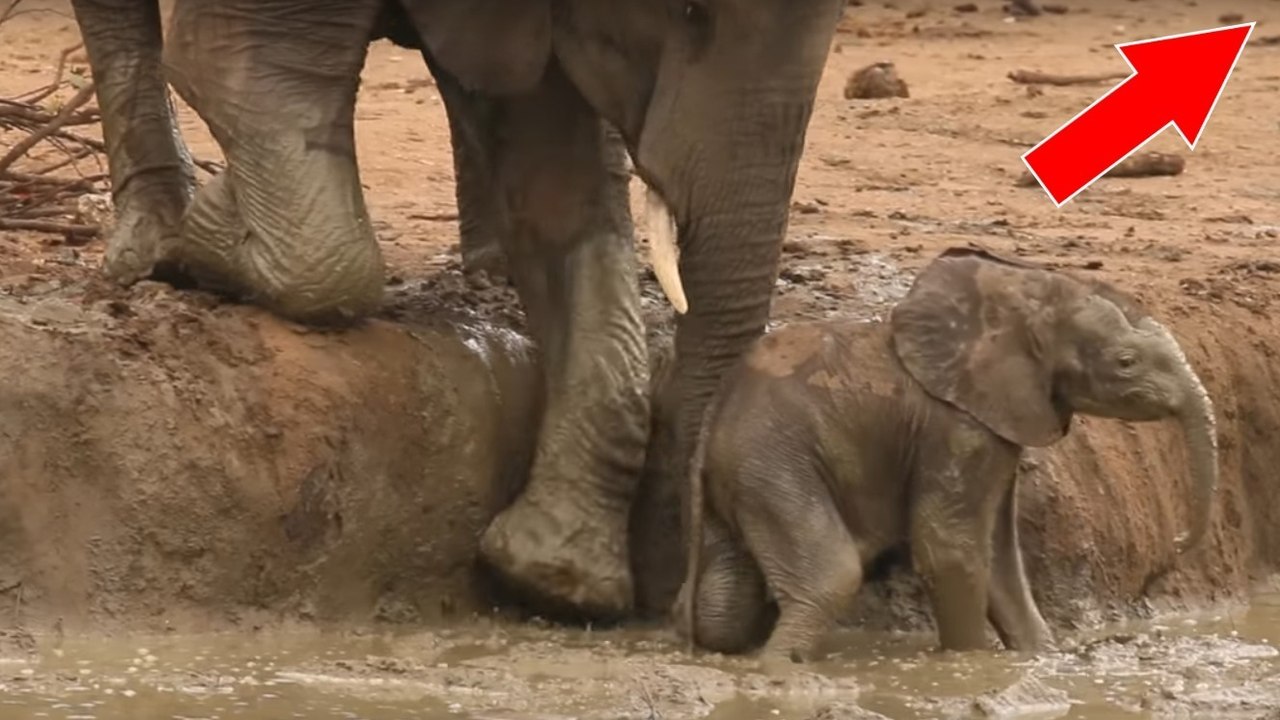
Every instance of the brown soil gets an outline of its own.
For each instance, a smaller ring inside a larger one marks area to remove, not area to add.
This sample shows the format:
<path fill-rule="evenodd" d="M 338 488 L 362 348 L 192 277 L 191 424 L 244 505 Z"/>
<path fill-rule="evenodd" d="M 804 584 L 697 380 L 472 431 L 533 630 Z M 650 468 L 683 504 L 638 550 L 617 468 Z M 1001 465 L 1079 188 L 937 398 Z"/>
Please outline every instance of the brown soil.
<path fill-rule="evenodd" d="M 528 450 L 520 432 L 536 400 L 526 347 L 500 327 L 520 327 L 510 288 L 459 273 L 450 155 L 443 107 L 417 54 L 380 42 L 371 48 L 356 116 L 362 180 L 393 280 L 385 317 L 347 333 L 314 333 L 248 308 L 150 283 L 120 291 L 98 280 L 102 241 L 72 247 L 55 236 L 0 231 L 0 590 L 28 621 L 165 625 L 264 622 L 273 617 L 405 622 L 486 607 L 470 573 L 476 534 L 512 491 Z M 1272 478 L 1280 462 L 1280 369 L 1275 360 L 1280 334 L 1269 313 L 1280 294 L 1280 174 L 1274 118 L 1280 115 L 1280 46 L 1257 42 L 1247 49 L 1194 155 L 1169 131 L 1148 148 L 1187 155 L 1186 171 L 1173 177 L 1104 179 L 1059 211 L 1039 189 L 1018 186 L 1020 154 L 1106 90 L 1107 84 L 1028 88 L 1005 77 L 1017 67 L 1081 75 L 1126 69 L 1112 43 L 1216 26 L 1220 4 L 1150 0 L 1140 3 L 1072 2 L 1068 12 L 1006 22 L 995 0 L 962 14 L 939 2 L 863 3 L 849 8 L 823 78 L 801 166 L 774 319 L 877 316 L 906 290 L 911 274 L 945 246 L 969 242 L 1107 279 L 1134 293 L 1174 328 L 1217 404 L 1223 453 L 1221 506 L 1211 544 L 1158 577 L 1185 522 L 1186 470 L 1175 428 L 1083 419 L 1060 446 L 1028 455 L 1022 487 L 1023 543 L 1035 591 L 1052 623 L 1080 626 L 1156 607 L 1236 598 L 1280 559 L 1280 497 Z M 61 49 L 78 41 L 65 3 L 47 0 L 0 28 L 0 97 L 44 84 Z M 871 627 L 928 627 L 918 586 L 900 565 L 866 590 L 858 616 Z M 911 89 L 909 98 L 846 101 L 842 90 L 851 71 L 888 59 Z M 182 108 L 182 128 L 195 155 L 216 160 L 220 155 L 196 116 Z M 1232 8 L 1259 22 L 1258 39 L 1280 18 L 1277 2 L 1240 0 Z M 649 276 L 643 290 L 655 338 L 670 330 L 670 313 Z"/>

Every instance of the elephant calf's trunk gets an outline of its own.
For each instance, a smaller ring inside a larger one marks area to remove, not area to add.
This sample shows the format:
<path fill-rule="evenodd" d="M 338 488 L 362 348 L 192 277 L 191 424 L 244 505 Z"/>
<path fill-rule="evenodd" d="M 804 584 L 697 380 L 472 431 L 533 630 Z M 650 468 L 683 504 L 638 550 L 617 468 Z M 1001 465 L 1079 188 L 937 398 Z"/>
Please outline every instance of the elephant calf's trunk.
<path fill-rule="evenodd" d="M 1179 411 L 1178 416 L 1187 447 L 1191 475 L 1192 489 L 1190 511 L 1190 529 L 1176 540 L 1177 552 L 1183 553 L 1195 547 L 1206 535 L 1212 520 L 1215 493 L 1218 481 L 1218 446 L 1213 404 L 1200 380 L 1188 366 L 1186 370 L 1186 400 Z"/>

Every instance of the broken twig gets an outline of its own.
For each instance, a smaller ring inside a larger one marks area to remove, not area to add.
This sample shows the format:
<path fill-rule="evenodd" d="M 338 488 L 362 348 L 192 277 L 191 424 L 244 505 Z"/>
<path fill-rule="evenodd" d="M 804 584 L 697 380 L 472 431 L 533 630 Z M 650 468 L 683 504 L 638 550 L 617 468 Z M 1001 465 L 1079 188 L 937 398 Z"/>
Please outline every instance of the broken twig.
<path fill-rule="evenodd" d="M 1044 84 L 1058 86 L 1066 86 L 1082 84 L 1091 84 L 1128 78 L 1130 74 L 1117 72 L 1093 74 L 1073 75 L 1063 75 L 1030 70 L 1019 69 L 1008 72 L 1008 78 L 1018 84 Z"/>
<path fill-rule="evenodd" d="M 0 229 L 9 230 L 24 230 L 68 235 L 93 236 L 99 232 L 99 226 L 27 219 L 14 219 L 0 218 Z"/>
<path fill-rule="evenodd" d="M 0 160 L 0 173 L 4 172 L 15 160 L 23 155 L 43 139 L 50 137 L 71 119 L 77 109 L 93 97 L 95 90 L 94 85 L 90 83 L 80 89 L 61 109 L 58 113 L 42 127 L 32 134 L 16 143 Z"/>
<path fill-rule="evenodd" d="M 1185 159 L 1179 155 L 1149 151 L 1137 153 L 1125 159 L 1108 171 L 1103 177 L 1110 178 L 1131 178 L 1169 176 L 1181 174 L 1185 168 Z M 1039 184 L 1031 173 L 1024 171 L 1014 184 L 1020 187 L 1037 187 Z"/>

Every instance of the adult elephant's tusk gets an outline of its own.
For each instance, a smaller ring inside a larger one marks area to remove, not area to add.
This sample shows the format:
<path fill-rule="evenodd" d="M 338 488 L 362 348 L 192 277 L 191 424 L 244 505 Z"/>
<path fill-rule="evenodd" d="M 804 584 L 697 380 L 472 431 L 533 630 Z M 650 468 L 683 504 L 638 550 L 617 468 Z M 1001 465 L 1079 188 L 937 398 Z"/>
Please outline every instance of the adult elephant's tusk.
<path fill-rule="evenodd" d="M 646 203 L 645 214 L 649 245 L 649 258 L 659 285 L 677 313 L 683 314 L 688 311 L 688 304 L 679 273 L 679 249 L 677 245 L 677 229 L 675 221 L 664 199 L 651 187 L 646 184 Z"/>

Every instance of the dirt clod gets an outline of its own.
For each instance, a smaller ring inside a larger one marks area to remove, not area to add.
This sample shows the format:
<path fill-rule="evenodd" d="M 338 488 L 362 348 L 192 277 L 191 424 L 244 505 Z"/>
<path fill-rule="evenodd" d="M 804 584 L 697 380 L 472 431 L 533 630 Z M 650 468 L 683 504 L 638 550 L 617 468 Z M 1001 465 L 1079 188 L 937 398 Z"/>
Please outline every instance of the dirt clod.
<path fill-rule="evenodd" d="M 906 82 L 899 77 L 896 67 L 889 61 L 881 61 L 861 68 L 849 76 L 844 89 L 844 98 L 849 99 L 881 99 L 895 97 L 907 98 L 909 94 Z"/>

